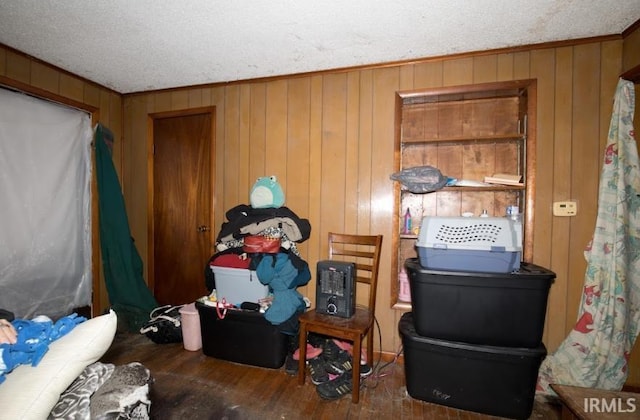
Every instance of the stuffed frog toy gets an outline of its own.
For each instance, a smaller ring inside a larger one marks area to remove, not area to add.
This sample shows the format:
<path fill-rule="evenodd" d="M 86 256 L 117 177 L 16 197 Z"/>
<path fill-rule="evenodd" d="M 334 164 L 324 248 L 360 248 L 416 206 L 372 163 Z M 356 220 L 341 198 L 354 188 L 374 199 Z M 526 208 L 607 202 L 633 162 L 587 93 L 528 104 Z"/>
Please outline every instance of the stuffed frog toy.
<path fill-rule="evenodd" d="M 276 176 L 272 176 L 262 177 L 258 178 L 252 188 L 250 195 L 250 203 L 252 207 L 257 209 L 266 208 L 281 208 L 284 204 L 284 194 L 281 186 L 278 182 Z"/>

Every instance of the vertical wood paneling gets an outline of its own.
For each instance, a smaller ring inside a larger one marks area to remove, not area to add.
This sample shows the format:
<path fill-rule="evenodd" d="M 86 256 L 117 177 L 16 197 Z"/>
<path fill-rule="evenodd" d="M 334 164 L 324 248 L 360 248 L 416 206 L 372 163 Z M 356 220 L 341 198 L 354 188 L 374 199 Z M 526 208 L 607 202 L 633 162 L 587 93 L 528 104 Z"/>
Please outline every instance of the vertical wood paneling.
<path fill-rule="evenodd" d="M 416 89 L 438 87 L 444 85 L 443 77 L 444 67 L 443 61 L 433 61 L 424 63 L 416 64 L 414 66 L 414 85 L 411 89 Z"/>
<path fill-rule="evenodd" d="M 7 66 L 7 53 L 5 48 L 0 47 L 0 75 L 5 76 L 6 76 Z"/>
<path fill-rule="evenodd" d="M 393 172 L 395 120 L 395 103 L 393 99 L 399 87 L 399 72 L 397 67 L 373 70 L 373 100 L 372 107 L 373 115 L 371 181 L 371 196 L 369 200 L 371 208 L 371 217 L 370 232 L 384 234 L 380 271 L 382 275 L 379 279 L 376 314 L 382 330 L 382 348 L 387 349 L 394 345 L 395 341 L 393 337 L 397 329 L 397 323 L 388 314 L 391 306 L 390 295 L 387 291 L 391 290 L 390 280 L 398 277 L 391 272 L 391 230 L 396 228 L 392 219 L 393 211 L 393 185 L 388 176 Z"/>
<path fill-rule="evenodd" d="M 587 44 L 574 47 L 573 88 L 573 112 L 572 117 L 573 125 L 571 154 L 572 172 L 572 180 L 571 189 L 572 197 L 578 201 L 579 209 L 578 213 L 571 221 L 571 246 L 569 250 L 569 280 L 567 308 L 572 313 L 576 313 L 581 298 L 584 275 L 586 266 L 583 253 L 592 236 L 596 220 L 598 187 L 600 167 L 599 154 L 599 95 L 600 81 L 599 76 L 600 44 Z M 581 203 L 593 203 L 590 205 L 581 205 Z M 593 71 L 583 71 L 588 68 Z"/>
<path fill-rule="evenodd" d="M 286 206 L 293 210 L 299 217 L 309 218 L 309 209 L 308 190 L 310 179 L 310 123 L 311 79 L 306 77 L 293 79 L 288 83 L 287 118 L 288 123 L 287 134 L 288 141 L 287 146 L 287 182 L 284 186 L 286 198 Z M 301 253 L 308 254 L 308 242 L 299 244 L 298 248 Z"/>
<path fill-rule="evenodd" d="M 160 92 L 153 94 L 153 107 L 151 112 L 163 112 L 172 110 L 171 92 Z"/>
<path fill-rule="evenodd" d="M 550 105 L 537 110 L 538 127 L 536 139 L 536 156 L 540 157 L 537 161 L 538 166 L 544 164 L 543 160 L 552 161 L 556 158 L 553 154 L 554 94 L 554 76 L 555 55 L 554 50 L 537 50 L 531 53 L 531 77 L 538 79 L 537 88 L 537 100 Z M 536 257 L 535 262 L 546 267 L 550 266 L 550 247 L 549 239 L 551 235 L 551 215 L 548 210 L 552 204 L 553 184 L 553 172 L 536 170 L 536 186 L 535 207 L 536 229 L 534 233 L 534 246 Z"/>
<path fill-rule="evenodd" d="M 33 80 L 32 86 L 40 88 L 58 94 L 59 92 L 59 82 L 61 75 L 49 66 L 37 62 L 30 65 L 30 80 Z"/>
<path fill-rule="evenodd" d="M 249 199 L 250 189 L 256 180 L 250 177 L 249 162 L 251 147 L 250 139 L 251 135 L 251 85 L 244 84 L 240 86 L 240 108 L 239 131 L 239 160 L 236 174 L 238 179 L 238 184 L 240 191 L 239 196 L 242 201 L 242 190 L 247 191 L 244 201 L 242 203 L 249 204 Z"/>
<path fill-rule="evenodd" d="M 203 89 L 198 88 L 194 88 L 187 91 L 187 108 L 198 108 L 204 106 L 203 101 Z"/>
<path fill-rule="evenodd" d="M 171 110 L 178 110 L 187 109 L 189 105 L 189 90 L 175 90 L 170 92 Z"/>
<path fill-rule="evenodd" d="M 554 139 L 553 135 L 554 123 L 554 107 L 555 85 L 554 81 L 555 51 L 546 49 L 531 52 L 531 77 L 537 79 L 537 101 L 549 105 L 537 110 L 536 156 L 538 156 L 537 163 L 538 168 L 544 164 L 543 160 L 553 161 L 555 157 L 553 153 Z M 534 262 L 544 267 L 550 267 L 552 245 L 551 241 L 552 229 L 552 216 L 549 210 L 552 206 L 553 194 L 553 172 L 548 170 L 544 171 L 536 170 L 535 223 L 536 228 L 533 234 L 533 242 L 535 258 Z M 546 325 L 551 324 L 550 317 L 546 317 Z"/>
<path fill-rule="evenodd" d="M 358 141 L 359 147 L 357 159 L 358 159 L 358 190 L 357 199 L 358 211 L 357 225 L 354 231 L 360 234 L 366 234 L 370 232 L 371 220 L 371 183 L 372 173 L 375 169 L 372 163 L 373 147 L 373 123 L 375 116 L 373 112 L 373 71 L 365 71 L 360 73 L 359 82 L 360 82 L 359 99 L 360 106 L 357 112 L 359 119 L 359 124 Z"/>
<path fill-rule="evenodd" d="M 280 80 L 267 83 L 266 100 L 266 125 L 265 175 L 277 175 L 286 184 L 287 175 L 286 171 L 287 147 L 287 87 L 288 85 L 286 80 Z"/>
<path fill-rule="evenodd" d="M 600 141 L 599 146 L 599 162 L 601 162 L 601 167 L 604 160 L 605 150 L 608 139 L 608 134 L 616 89 L 620 74 L 622 73 L 622 64 L 621 60 L 622 50 L 622 45 L 618 42 L 603 42 L 601 46 L 600 67 L 600 97 L 599 101 L 600 105 L 600 128 L 599 137 Z M 638 109 L 638 104 L 635 108 Z M 635 121 L 638 121 L 637 116 Z"/>
<path fill-rule="evenodd" d="M 148 243 L 147 239 L 148 227 L 148 221 L 147 206 L 149 197 L 147 187 L 148 182 L 147 165 L 148 158 L 147 139 L 147 104 L 143 97 L 134 102 L 128 110 L 127 115 L 134 123 L 131 134 L 133 141 L 123 143 L 122 147 L 123 167 L 125 176 L 120 178 L 125 196 L 125 204 L 129 218 L 131 233 L 135 241 L 138 251 L 145 260 L 148 253 Z M 102 97 L 101 101 L 108 102 L 108 98 Z M 146 276 L 148 269 L 145 263 L 144 268 Z"/>
<path fill-rule="evenodd" d="M 530 54 L 527 50 L 523 52 L 518 52 L 513 54 L 514 59 L 513 66 L 513 76 L 515 80 L 524 79 L 530 78 L 530 70 L 529 66 Z"/>
<path fill-rule="evenodd" d="M 631 33 L 625 38 L 623 43 L 622 60 L 622 66 L 621 73 L 630 69 L 640 64 L 640 26 L 636 30 Z"/>
<path fill-rule="evenodd" d="M 513 54 L 509 53 L 503 54 L 498 54 L 497 59 L 497 81 L 504 81 L 513 79 L 514 65 L 514 61 Z"/>
<path fill-rule="evenodd" d="M 223 174 L 224 208 L 227 210 L 241 203 L 247 203 L 248 199 L 248 190 L 244 196 L 240 194 L 238 182 L 237 169 L 239 165 L 239 158 L 240 141 L 239 136 L 240 114 L 240 85 L 233 85 L 226 87 L 225 98 L 225 108 L 224 117 L 225 125 L 224 142 L 225 146 L 223 154 L 224 158 L 224 162 L 223 167 L 226 169 Z"/>
<path fill-rule="evenodd" d="M 344 211 L 346 203 L 346 190 L 345 179 L 347 162 L 346 161 L 346 110 L 347 76 L 343 73 L 324 75 L 323 89 L 322 130 L 322 178 L 321 197 L 325 198 L 321 203 L 321 212 L 323 216 L 319 222 L 321 238 L 323 249 L 326 245 L 326 233 L 330 231 L 339 232 L 344 232 L 346 227 Z"/>
<path fill-rule="evenodd" d="M 24 56 L 17 54 L 12 51 L 6 51 L 6 56 L 7 54 L 6 76 L 14 80 L 34 86 L 38 85 L 31 83 L 30 75 L 31 76 L 30 70 L 31 68 L 29 59 Z"/>
<path fill-rule="evenodd" d="M 360 95 L 359 72 L 347 72 L 345 114 L 346 118 L 345 135 L 345 158 L 347 163 L 345 169 L 345 206 L 344 210 L 345 218 L 345 225 L 342 231 L 348 233 L 358 233 L 359 218 L 360 214 L 359 210 L 362 197 L 359 196 L 358 191 L 360 167 L 360 161 L 359 159 L 360 149 L 367 146 L 360 142 L 359 133 L 359 119 Z M 366 155 L 368 151 L 362 150 L 363 154 Z M 370 165 L 365 168 L 370 169 Z M 365 294 L 361 294 L 363 298 Z M 363 304 L 367 301 L 363 300 Z"/>
<path fill-rule="evenodd" d="M 553 201 L 565 201 L 572 198 L 571 193 L 571 177 L 572 173 L 571 148 L 573 96 L 572 74 L 573 62 L 573 47 L 555 49 L 555 88 L 553 102 L 554 113 L 552 161 L 546 164 L 539 159 L 539 168 L 543 170 L 547 168 L 553 175 L 552 187 L 553 191 Z M 552 234 L 549 243 L 539 245 L 551 247 L 551 260 L 550 267 L 556 274 L 556 278 L 550 290 L 547 315 L 547 343 L 554 348 L 561 343 L 565 336 L 569 319 L 575 321 L 576 317 L 574 313 L 567 314 L 567 294 L 569 278 L 569 270 L 568 263 L 570 246 L 570 218 L 562 217 L 553 217 L 552 222 Z M 544 160 L 544 154 L 539 155 Z M 542 149 L 538 153 L 545 153 Z"/>
<path fill-rule="evenodd" d="M 496 55 L 484 55 L 480 56 L 474 57 L 473 62 L 473 83 L 480 83 L 491 82 L 496 81 L 497 71 L 497 65 L 498 63 Z"/>
<path fill-rule="evenodd" d="M 251 85 L 250 127 L 249 169 L 249 179 L 255 181 L 259 176 L 264 176 L 265 172 L 266 124 L 266 85 L 262 83 Z"/>
<path fill-rule="evenodd" d="M 83 98 L 84 96 L 84 102 L 97 108 L 99 107 L 100 99 L 100 90 L 97 86 L 85 84 L 84 89 Z M 120 111 L 122 112 L 122 108 Z"/>
<path fill-rule="evenodd" d="M 323 181 L 322 176 L 323 163 L 322 150 L 322 134 L 323 118 L 322 114 L 323 108 L 324 76 L 317 75 L 311 77 L 310 96 L 310 112 L 309 163 L 309 180 L 308 191 L 309 209 L 308 218 L 312 225 L 311 237 L 307 244 L 309 253 L 307 261 L 311 268 L 315 267 L 318 260 L 326 258 L 327 252 L 326 243 L 323 248 L 324 236 L 320 228 L 320 221 L 322 217 L 322 209 L 323 198 L 321 193 Z M 315 297 L 315 281 L 311 281 L 301 291 L 310 297 Z M 330 199 L 324 197 L 324 201 Z"/>
<path fill-rule="evenodd" d="M 215 106 L 215 113 L 216 117 L 214 146 L 216 163 L 215 172 L 215 178 L 214 182 L 215 186 L 212 198 L 214 201 L 213 205 L 214 211 L 214 226 L 220 226 L 225 219 L 225 213 L 227 209 L 224 205 L 224 179 L 225 167 L 224 163 L 225 149 L 225 138 L 224 134 L 226 129 L 225 118 L 225 86 L 206 89 L 206 92 L 212 106 Z"/>
<path fill-rule="evenodd" d="M 467 84 L 471 84 L 473 80 L 473 58 L 459 58 L 461 59 L 446 60 L 443 64 L 443 86 L 450 86 Z"/>
<path fill-rule="evenodd" d="M 67 98 L 70 98 L 82 102 L 83 100 L 83 89 L 84 83 L 80 80 L 67 74 L 62 73 L 59 78 L 59 94 Z"/>

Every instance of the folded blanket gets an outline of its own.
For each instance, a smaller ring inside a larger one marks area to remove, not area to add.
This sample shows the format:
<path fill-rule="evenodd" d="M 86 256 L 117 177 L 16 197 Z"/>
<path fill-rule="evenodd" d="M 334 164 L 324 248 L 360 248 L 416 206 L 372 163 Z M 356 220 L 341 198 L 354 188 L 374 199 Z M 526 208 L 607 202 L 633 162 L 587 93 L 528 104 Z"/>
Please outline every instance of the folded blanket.
<path fill-rule="evenodd" d="M 149 418 L 151 402 L 149 398 L 149 386 L 152 381 L 151 373 L 145 366 L 138 362 L 133 362 L 126 365 L 116 366 L 110 378 L 90 397 L 90 418 L 93 420 L 126 419 L 144 420 Z"/>
<path fill-rule="evenodd" d="M 149 392 L 149 384 L 152 380 L 149 370 L 138 362 L 133 362 L 126 365 L 117 366 L 107 363 L 95 362 L 87 367 L 61 395 L 59 400 L 50 413 L 48 420 L 58 419 L 95 420 L 129 419 L 144 420 L 149 418 L 150 407 Z"/>
<path fill-rule="evenodd" d="M 115 366 L 112 364 L 104 364 L 100 362 L 96 362 L 86 367 L 83 371 L 65 391 L 61 394 L 60 398 L 52 410 L 48 418 L 49 420 L 58 419 L 90 419 L 91 414 L 90 407 L 90 398 L 111 376 L 114 371 Z"/>

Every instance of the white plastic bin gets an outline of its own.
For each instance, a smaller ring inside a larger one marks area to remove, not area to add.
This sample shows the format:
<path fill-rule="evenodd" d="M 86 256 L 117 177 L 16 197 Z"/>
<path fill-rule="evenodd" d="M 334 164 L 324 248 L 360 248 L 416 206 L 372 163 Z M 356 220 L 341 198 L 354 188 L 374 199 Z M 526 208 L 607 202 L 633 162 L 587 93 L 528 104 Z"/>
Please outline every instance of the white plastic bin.
<path fill-rule="evenodd" d="M 244 302 L 249 302 L 258 303 L 269 294 L 269 290 L 268 286 L 261 283 L 255 271 L 246 269 L 218 266 L 209 266 L 214 273 L 217 296 L 219 301 L 225 300 L 228 303 L 239 306 Z"/>
<path fill-rule="evenodd" d="M 189 351 L 199 351 L 202 347 L 202 339 L 200 323 L 200 318 L 198 310 L 196 308 L 195 303 L 191 303 L 183 306 L 179 311 L 181 315 L 181 324 L 184 348 Z"/>

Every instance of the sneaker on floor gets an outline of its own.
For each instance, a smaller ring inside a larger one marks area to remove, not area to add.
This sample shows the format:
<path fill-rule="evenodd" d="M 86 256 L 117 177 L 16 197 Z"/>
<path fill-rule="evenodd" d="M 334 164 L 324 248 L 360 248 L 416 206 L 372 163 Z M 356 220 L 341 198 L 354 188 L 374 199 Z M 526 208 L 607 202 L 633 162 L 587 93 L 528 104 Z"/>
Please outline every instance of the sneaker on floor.
<path fill-rule="evenodd" d="M 290 375 L 294 376 L 297 375 L 298 371 L 298 361 L 294 359 L 292 354 L 288 353 L 286 357 L 284 367 L 285 365 L 285 372 Z"/>
<path fill-rule="evenodd" d="M 338 351 L 332 359 L 324 358 L 327 362 L 326 370 L 330 373 L 336 374 L 340 374 L 352 371 L 352 357 L 348 352 L 344 351 Z"/>
<path fill-rule="evenodd" d="M 367 364 L 360 364 L 360 377 L 363 378 L 368 377 L 373 371 L 373 369 Z"/>
<path fill-rule="evenodd" d="M 352 382 L 350 374 L 346 373 L 347 374 L 343 374 L 331 381 L 326 382 L 317 386 L 316 390 L 320 397 L 327 400 L 333 400 L 338 399 L 346 395 L 351 394 L 352 390 Z"/>
<path fill-rule="evenodd" d="M 326 360 L 328 361 L 337 359 L 339 353 L 344 351 L 335 343 L 333 339 L 329 338 L 325 338 L 322 344 L 323 354 Z"/>
<path fill-rule="evenodd" d="M 307 362 L 312 383 L 315 385 L 319 385 L 327 382 L 330 380 L 328 372 L 325 368 L 326 364 L 322 357 L 318 356 L 318 357 L 308 360 Z"/>

